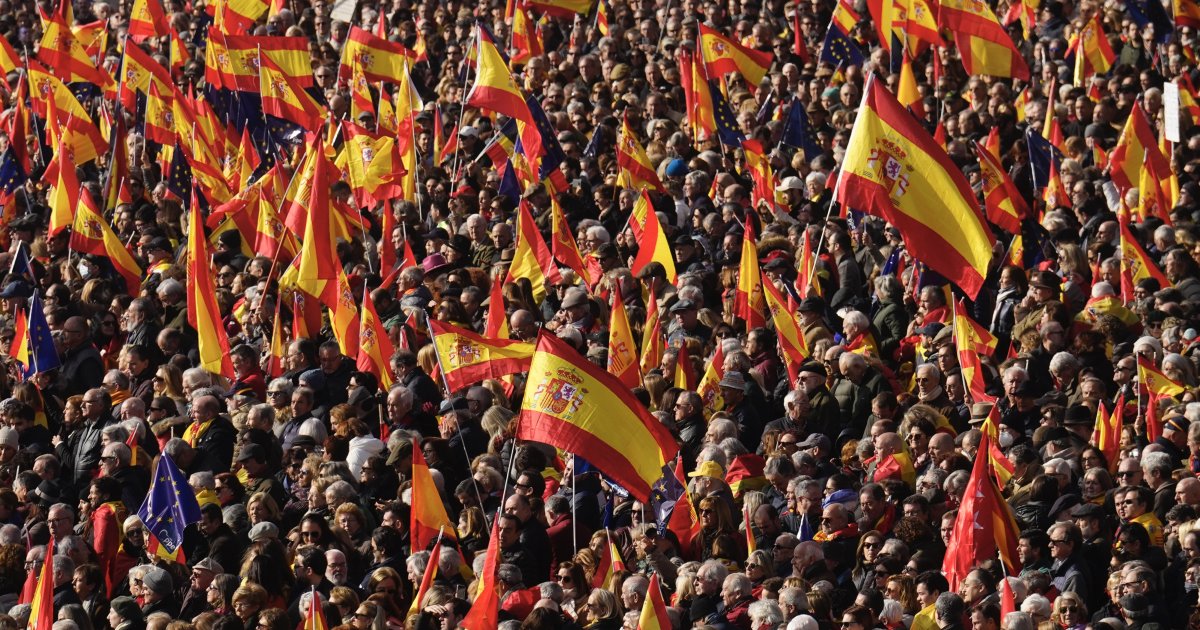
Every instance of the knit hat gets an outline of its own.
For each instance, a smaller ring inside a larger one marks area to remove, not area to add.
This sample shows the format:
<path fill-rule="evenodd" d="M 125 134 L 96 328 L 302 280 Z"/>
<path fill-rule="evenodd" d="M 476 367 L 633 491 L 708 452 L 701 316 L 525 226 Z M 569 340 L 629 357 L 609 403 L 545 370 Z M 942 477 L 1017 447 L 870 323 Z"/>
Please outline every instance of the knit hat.
<path fill-rule="evenodd" d="M 169 574 L 164 570 L 157 567 L 153 567 L 144 574 L 142 580 L 144 585 L 152 591 L 160 595 L 169 595 L 173 588 L 172 580 Z"/>

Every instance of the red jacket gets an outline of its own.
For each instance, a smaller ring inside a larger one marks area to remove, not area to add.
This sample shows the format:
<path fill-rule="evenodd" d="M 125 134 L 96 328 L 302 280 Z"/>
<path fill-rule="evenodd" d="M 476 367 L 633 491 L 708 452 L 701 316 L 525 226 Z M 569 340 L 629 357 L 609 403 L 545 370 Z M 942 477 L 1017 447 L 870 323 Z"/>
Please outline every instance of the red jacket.
<path fill-rule="evenodd" d="M 103 504 L 90 515 L 91 533 L 91 543 L 98 559 L 98 564 L 105 578 L 108 598 L 112 598 L 115 585 L 120 583 L 124 576 L 124 570 L 118 566 L 116 560 L 121 541 L 121 523 L 126 516 L 125 507 L 119 500 Z"/>
<path fill-rule="evenodd" d="M 726 609 L 725 614 L 726 621 L 734 628 L 738 630 L 752 630 L 752 624 L 748 611 L 749 605 L 755 601 L 751 598 L 745 598 L 737 602 L 732 606 Z"/>

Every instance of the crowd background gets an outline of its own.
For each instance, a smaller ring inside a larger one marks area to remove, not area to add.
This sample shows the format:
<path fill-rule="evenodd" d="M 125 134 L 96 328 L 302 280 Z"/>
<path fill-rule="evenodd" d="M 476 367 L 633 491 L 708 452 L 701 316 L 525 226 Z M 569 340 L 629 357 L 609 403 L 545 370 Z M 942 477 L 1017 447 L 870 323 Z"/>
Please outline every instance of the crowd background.
<path fill-rule="evenodd" d="M 424 53 L 409 72 L 420 103 L 407 122 L 415 157 L 400 196 L 365 204 L 342 171 L 320 186 L 351 217 L 325 262 L 337 262 L 353 295 L 369 299 L 396 352 L 379 363 L 345 351 L 334 317 L 307 327 L 295 296 L 279 287 L 294 249 L 264 257 L 260 238 L 236 228 L 212 232 L 211 264 L 189 265 L 189 218 L 221 212 L 208 178 L 178 143 L 154 140 L 147 93 L 118 108 L 113 91 L 50 62 L 113 151 L 66 150 L 51 137 L 81 122 L 74 113 L 49 114 L 25 57 L 43 59 L 52 15 L 68 20 L 102 72 L 117 77 L 128 47 L 140 46 L 190 99 L 207 100 L 230 128 L 221 163 L 277 165 L 287 182 L 319 140 L 290 144 L 279 120 L 246 143 L 204 60 L 213 20 L 203 4 L 164 3 L 171 34 L 127 39 L 134 2 L 54 4 L 4 0 L 0 31 L 17 56 L 4 90 L 3 218 L 0 350 L 7 365 L 0 387 L 0 629 L 38 623 L 28 600 L 38 574 L 53 580 L 54 628 L 292 628 L 306 621 L 315 596 L 329 628 L 455 628 L 474 612 L 475 627 L 636 629 L 653 583 L 673 628 L 1193 628 L 1200 580 L 1200 416 L 1196 356 L 1200 248 L 1191 5 L 1049 0 L 994 13 L 1031 16 L 1006 28 L 1032 73 L 1028 81 L 967 74 L 948 30 L 941 46 L 908 54 L 923 122 L 984 199 L 973 143 L 990 141 L 1029 211 L 1018 236 L 995 225 L 994 259 L 974 301 L 921 265 L 940 253 L 909 248 L 900 229 L 834 204 L 832 188 L 869 74 L 898 87 L 903 66 L 878 44 L 871 3 L 845 4 L 861 21 L 837 27 L 829 0 L 613 1 L 562 16 L 563 2 L 518 7 L 515 22 L 502 2 L 358 2 L 344 20 L 324 1 L 216 5 L 252 16 L 229 34 L 307 39 L 316 101 L 328 107 L 328 139 L 346 122 L 397 135 L 374 114 L 405 99 L 394 82 L 372 87 L 365 107 L 339 64 L 352 24 Z M 620 292 L 642 359 L 633 395 L 676 437 L 692 513 L 667 525 L 593 466 L 549 446 L 515 439 L 526 376 L 519 373 L 448 391 L 427 319 L 483 333 L 493 312 L 516 341 L 552 333 L 601 370 L 609 367 L 611 297 Z M 516 85 L 539 103 L 562 155 L 557 176 L 524 183 L 503 116 L 465 105 L 481 24 L 512 58 Z M 941 570 L 965 490 L 979 450 L 987 429 L 1007 465 L 1001 492 L 1020 531 L 1013 560 L 986 559 L 951 583 Z M 737 73 L 710 79 L 731 114 L 710 134 L 691 121 L 679 53 L 694 52 L 700 24 L 773 58 L 757 87 Z M 1165 82 L 1182 86 L 1181 141 L 1163 144 L 1167 187 L 1116 186 L 1108 163 L 1131 115 L 1143 110 L 1156 142 L 1168 118 Z M 201 507 L 174 559 L 151 550 L 139 515 L 162 453 L 185 475 Z M 806 362 L 784 353 L 770 314 L 748 327 L 737 298 L 749 232 L 763 276 L 784 296 L 805 340 Z M 53 169 L 69 153 L 80 185 L 142 274 L 128 284 L 113 248 L 88 248 L 57 216 L 69 195 L 68 220 L 86 206 Z M 419 448 L 455 530 L 437 550 L 410 547 L 413 460 Z M 955 344 L 955 304 L 997 338 L 977 370 L 994 405 L 971 393 Z M 517 229 L 518 207 L 527 209 L 563 267 L 503 279 L 528 232 Z M 645 241 L 629 225 L 640 198 L 652 204 L 678 276 L 657 261 L 630 269 Z M 228 345 L 225 375 L 200 368 L 213 335 L 194 318 L 196 287 L 210 287 Z M 1046 132 L 1059 147 L 1057 195 L 1041 191 L 1027 134 Z M 1093 54 L 1073 37 L 1095 22 L 1114 53 L 1107 71 L 1079 77 L 1073 56 Z M 618 140 L 634 136 L 662 187 L 630 183 Z M 821 52 L 830 28 L 840 28 L 863 53 L 862 64 L 833 63 Z M 563 233 L 578 244 L 589 283 L 559 254 Z M 491 622 L 471 604 L 490 587 L 501 595 Z M 39 308 L 53 349 L 44 354 L 30 307 Z M 1123 422 L 1103 441 L 1096 430 L 1117 408 Z M 412 605 L 429 563 L 440 569 L 417 605 Z M 490 547 L 498 557 L 493 579 L 481 581 Z M 769 163 L 769 182 L 756 181 L 756 154 Z M 726 141 L 725 132 L 758 142 L 750 150 Z M 1149 374 L 1176 384 L 1148 393 Z M 658 357 L 642 341 L 662 338 L 667 344 Z"/>

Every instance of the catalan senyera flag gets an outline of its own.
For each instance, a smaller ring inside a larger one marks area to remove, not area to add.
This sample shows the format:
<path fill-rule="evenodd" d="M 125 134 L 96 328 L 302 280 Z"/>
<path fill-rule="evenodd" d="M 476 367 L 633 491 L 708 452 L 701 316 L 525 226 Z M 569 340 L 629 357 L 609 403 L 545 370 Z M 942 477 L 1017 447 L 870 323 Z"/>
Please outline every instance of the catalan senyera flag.
<path fill-rule="evenodd" d="M 1074 80 L 1076 85 L 1084 85 L 1093 75 L 1107 73 L 1115 60 L 1116 56 L 1106 37 L 1100 17 L 1097 12 L 1085 23 L 1084 27 L 1075 35 L 1068 49 L 1068 55 L 1073 48 L 1075 55 Z"/>
<path fill-rule="evenodd" d="M 588 362 L 562 340 L 542 330 L 538 337 L 516 429 L 516 438 L 543 442 L 571 453 L 587 453 L 589 461 L 640 501 L 649 501 L 652 486 L 663 474 L 664 468 L 679 450 L 669 431 L 650 414 L 619 380 Z"/>
<path fill-rule="evenodd" d="M 516 232 L 517 243 L 512 262 L 509 268 L 505 282 L 510 282 L 517 278 L 528 278 L 533 286 L 534 298 L 539 304 L 545 295 L 545 283 L 547 279 L 556 284 L 561 282 L 561 275 L 553 262 L 553 256 L 550 249 L 545 243 L 533 220 L 528 204 L 523 199 L 519 205 Z"/>
<path fill-rule="evenodd" d="M 1172 11 L 1175 23 L 1178 26 L 1190 27 L 1194 29 L 1200 28 L 1200 5 L 1194 0 L 1172 0 Z"/>
<path fill-rule="evenodd" d="M 646 317 L 644 325 L 641 346 L 641 354 L 639 364 L 643 373 L 647 373 L 651 370 L 660 366 L 665 350 L 665 341 L 661 329 L 660 315 L 656 295 L 652 291 L 647 302 Z"/>
<path fill-rule="evenodd" d="M 625 386 L 631 389 L 642 385 L 642 376 L 639 367 L 637 351 L 619 286 L 613 292 L 613 302 L 610 314 L 608 355 L 607 360 L 607 371 Z"/>
<path fill-rule="evenodd" d="M 637 630 L 669 630 L 673 627 L 667 612 L 667 608 L 662 593 L 659 575 L 655 573 L 651 575 L 648 588 L 639 617 L 637 626 Z"/>
<path fill-rule="evenodd" d="M 45 557 L 38 575 L 37 582 L 31 603 L 31 609 L 27 629 L 32 630 L 51 630 L 55 621 L 55 608 L 53 600 L 53 592 L 55 588 L 53 572 L 53 561 L 55 542 L 52 536 L 46 547 Z"/>
<path fill-rule="evenodd" d="M 810 351 L 800 326 L 792 310 L 788 308 L 787 300 L 783 296 L 773 282 L 762 283 L 767 308 L 771 315 L 772 321 L 787 367 L 790 381 L 794 382 L 799 373 L 797 368 L 810 357 Z"/>
<path fill-rule="evenodd" d="M 1097 403 L 1097 415 L 1095 428 L 1090 442 L 1105 455 L 1110 472 L 1115 472 L 1119 463 L 1120 443 L 1120 436 L 1123 422 L 1124 408 L 1124 394 L 1120 394 L 1114 404 L 1110 412 L 1102 400 Z"/>
<path fill-rule="evenodd" d="M 950 584 L 951 589 L 957 591 L 959 583 L 965 579 L 970 571 L 985 560 L 994 559 L 998 552 L 1009 574 L 1014 575 L 1020 572 L 1020 562 L 1017 555 L 1018 530 L 1010 508 L 989 470 L 990 466 L 989 457 L 977 457 L 974 463 L 972 473 L 962 500 L 943 562 L 942 570 Z M 986 433 L 982 433 L 979 452 L 984 453 L 990 452 L 992 438 Z"/>
<path fill-rule="evenodd" d="M 414 61 L 412 52 L 401 44 L 384 39 L 356 26 L 351 26 L 342 50 L 340 75 L 350 77 L 352 66 L 357 64 L 364 76 L 371 82 L 387 81 L 399 83 L 406 61 Z"/>
<path fill-rule="evenodd" d="M 498 379 L 503 376 L 528 370 L 535 351 L 533 344 L 509 339 L 488 339 L 472 331 L 466 330 L 431 318 L 428 323 L 433 342 L 448 390 L 453 392 L 486 379 Z"/>
<path fill-rule="evenodd" d="M 1124 302 L 1128 303 L 1133 300 L 1134 288 L 1137 283 L 1146 278 L 1155 278 L 1163 288 L 1172 286 L 1164 274 L 1142 248 L 1138 242 L 1133 236 L 1126 221 L 1122 220 L 1119 222 L 1119 232 L 1120 256 L 1122 264 L 1121 290 Z"/>
<path fill-rule="evenodd" d="M 763 289 L 761 272 L 758 260 L 756 236 L 750 223 L 747 223 L 747 230 L 742 242 L 742 248 L 739 266 L 738 282 L 735 291 L 733 308 L 735 316 L 742 318 L 747 331 L 765 326 Z"/>
<path fill-rule="evenodd" d="M 710 77 L 722 76 L 735 72 L 741 74 L 745 80 L 748 88 L 752 91 L 758 87 L 774 61 L 773 53 L 760 51 L 745 46 L 702 23 L 699 26 L 699 44 L 702 60 Z"/>
<path fill-rule="evenodd" d="M 835 190 L 842 208 L 857 208 L 883 218 L 901 230 L 912 254 L 964 290 L 973 300 L 981 288 L 991 260 L 994 238 L 977 205 L 974 194 L 961 171 L 928 133 L 872 75 L 868 81 Z M 946 225 L 955 225 L 957 230 L 944 230 Z"/>
<path fill-rule="evenodd" d="M 386 392 L 394 381 L 389 364 L 390 359 L 395 351 L 390 338 L 383 326 L 369 291 L 365 291 L 360 311 L 359 350 L 356 366 L 359 371 L 373 373 L 378 379 L 382 390 Z"/>
<path fill-rule="evenodd" d="M 311 131 L 317 131 L 321 126 L 327 114 L 325 107 L 319 104 L 267 56 L 263 54 L 259 74 L 262 98 L 262 106 L 264 112 L 295 123 Z"/>
<path fill-rule="evenodd" d="M 128 28 L 128 37 L 138 44 L 150 37 L 159 37 L 165 35 L 168 23 L 160 0 L 135 0 L 130 14 Z"/>
<path fill-rule="evenodd" d="M 994 153 L 976 141 L 975 146 L 980 168 L 987 219 L 1012 235 L 1020 232 L 1022 219 L 1029 215 L 1029 209 L 1024 199 Z"/>
<path fill-rule="evenodd" d="M 1028 81 L 1030 77 L 1029 67 L 1015 46 L 1011 38 L 987 4 L 970 0 L 942 0 L 938 14 L 938 26 L 952 30 L 964 67 L 969 75 L 980 74 L 998 77 L 1008 77 Z"/>
<path fill-rule="evenodd" d="M 676 282 L 677 276 L 671 248 L 669 242 L 656 214 L 650 205 L 646 217 L 646 223 L 639 241 L 639 247 L 638 252 L 631 266 L 631 272 L 636 276 L 651 262 L 660 262 L 666 270 L 667 281 L 672 284 Z M 644 189 L 641 194 L 647 195 Z"/>
<path fill-rule="evenodd" d="M 215 374 L 236 378 L 231 361 L 229 343 L 216 300 L 216 292 L 210 264 L 211 257 L 203 231 L 203 221 L 198 203 L 193 192 L 188 225 L 187 270 L 189 277 L 187 307 L 189 324 L 197 331 L 200 362 L 199 367 Z"/>
<path fill-rule="evenodd" d="M 641 190 L 648 188 L 659 191 L 665 190 L 642 145 L 637 138 L 628 122 L 627 117 L 623 117 L 617 144 L 617 162 L 619 169 L 617 185 L 636 190 Z"/>
<path fill-rule="evenodd" d="M 980 355 L 989 356 L 995 351 L 998 339 L 984 327 L 970 317 L 960 302 L 954 302 L 953 332 L 964 384 L 975 401 L 979 401 L 987 397 L 986 387 Z"/>
<path fill-rule="evenodd" d="M 84 188 L 80 193 L 81 203 L 77 206 L 69 246 L 79 252 L 107 257 L 125 282 L 127 292 L 131 295 L 138 295 L 142 274 L 141 268 L 105 220 L 90 193 Z"/>
<path fill-rule="evenodd" d="M 722 343 L 717 343 L 713 357 L 707 362 L 704 373 L 701 377 L 696 390 L 702 401 L 706 417 L 724 408 L 724 402 L 719 383 L 724 376 L 724 351 Z"/>
<path fill-rule="evenodd" d="M 1143 161 L 1151 162 L 1155 173 L 1170 173 L 1170 163 L 1158 148 L 1157 139 L 1146 114 L 1139 103 L 1135 102 L 1117 143 L 1110 155 L 1110 176 L 1119 189 L 1124 192 L 1136 187 L 1140 179 Z"/>
<path fill-rule="evenodd" d="M 554 259 L 571 269 L 587 284 L 591 286 L 593 282 L 564 214 L 563 210 L 556 198 L 552 197 L 551 202 L 552 224 L 551 252 Z"/>
<path fill-rule="evenodd" d="M 450 520 L 421 448 L 419 441 L 413 438 L 412 485 L 412 507 L 410 525 L 410 534 L 411 548 L 414 552 L 428 549 L 431 543 L 439 538 L 439 531 L 444 538 L 456 540 L 454 523 Z"/>

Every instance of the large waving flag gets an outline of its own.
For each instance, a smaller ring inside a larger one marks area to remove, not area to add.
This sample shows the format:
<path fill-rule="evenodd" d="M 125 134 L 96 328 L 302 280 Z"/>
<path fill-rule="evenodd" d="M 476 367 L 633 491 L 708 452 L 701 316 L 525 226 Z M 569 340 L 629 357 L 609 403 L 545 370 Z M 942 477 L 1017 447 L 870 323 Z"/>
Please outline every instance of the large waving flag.
<path fill-rule="evenodd" d="M 998 77 L 1009 77 L 1026 81 L 1030 80 L 1030 69 L 1011 38 L 987 4 L 973 0 L 942 0 L 938 14 L 938 25 L 952 31 L 965 69 L 970 75 L 980 74 Z"/>
<path fill-rule="evenodd" d="M 128 36 L 134 43 L 139 44 L 149 37 L 159 37 L 165 35 L 169 24 L 160 0 L 135 0 L 129 17 Z"/>
<path fill-rule="evenodd" d="M 701 63 L 696 56 L 685 48 L 677 49 L 676 57 L 680 68 L 681 82 L 684 92 L 687 117 L 694 141 L 709 139 L 716 131 L 714 109 L 708 83 L 703 75 Z"/>
<path fill-rule="evenodd" d="M 649 585 L 637 624 L 638 630 L 671 630 L 672 626 L 662 593 L 659 575 L 655 572 L 650 578 Z"/>
<path fill-rule="evenodd" d="M 137 512 L 138 517 L 144 522 L 149 537 L 154 541 L 158 548 L 170 555 L 176 555 L 183 543 L 184 531 L 187 526 L 200 520 L 201 514 L 195 493 L 189 485 L 186 478 L 174 463 L 170 456 L 164 453 L 160 456 L 147 496 Z"/>
<path fill-rule="evenodd" d="M 465 104 L 484 110 L 499 113 L 514 119 L 523 125 L 521 136 L 522 143 L 528 151 L 534 151 L 541 147 L 541 135 L 538 131 L 536 122 L 523 94 L 513 78 L 504 60 L 491 36 L 482 28 L 477 28 L 476 63 L 477 73 L 475 83 L 467 94 Z"/>
<path fill-rule="evenodd" d="M 301 88 L 313 87 L 314 83 L 307 37 L 227 35 L 213 32 L 210 28 L 205 51 L 205 77 L 210 86 L 249 92 L 258 92 L 262 89 L 259 75 L 260 61 L 269 59 L 274 66 Z"/>
<path fill-rule="evenodd" d="M 352 67 L 356 65 L 367 80 L 372 82 L 387 81 L 399 83 L 407 60 L 411 63 L 415 61 L 415 54 L 401 44 L 384 39 L 356 26 L 351 26 L 342 53 L 339 74 L 349 78 L 352 74 Z"/>
<path fill-rule="evenodd" d="M 850 34 L 857 25 L 861 18 L 848 3 L 848 0 L 838 0 L 834 8 L 824 42 L 819 57 L 819 61 L 830 65 L 836 68 L 841 68 L 853 66 L 862 66 L 865 59 L 864 54 Z"/>
<path fill-rule="evenodd" d="M 529 5 L 545 14 L 560 18 L 572 19 L 578 15 L 588 15 L 591 11 L 593 0 L 529 0 Z"/>
<path fill-rule="evenodd" d="M 971 570 L 984 561 L 994 559 L 998 552 L 1009 574 L 1016 575 L 1020 570 L 1020 563 L 1016 554 L 1018 530 L 1010 508 L 1002 495 L 990 470 L 990 457 L 976 457 L 970 479 L 964 493 L 944 558 L 942 570 L 950 584 L 950 588 L 955 591 Z M 982 433 L 979 453 L 989 453 L 991 437 L 986 433 Z"/>
<path fill-rule="evenodd" d="M 396 138 L 388 134 L 377 134 L 349 121 L 341 121 L 345 136 L 344 151 L 340 154 L 336 163 L 346 171 L 358 206 L 372 207 L 383 201 L 403 196 L 402 180 L 407 171 L 402 164 Z"/>
<path fill-rule="evenodd" d="M 476 333 L 431 318 L 428 324 L 443 376 L 446 381 L 448 390 L 452 392 L 487 379 L 498 379 L 503 376 L 528 370 L 534 354 L 534 344 L 508 339 L 488 339 Z"/>
<path fill-rule="evenodd" d="M 412 505 L 410 527 L 411 548 L 414 552 L 426 550 L 441 535 L 447 538 L 456 539 L 454 523 L 450 520 L 440 494 L 434 481 L 418 440 L 414 438 L 412 460 Z"/>
<path fill-rule="evenodd" d="M 677 277 L 673 256 L 669 242 L 657 216 L 647 197 L 647 206 L 646 221 L 639 242 L 639 248 L 630 270 L 636 276 L 651 262 L 660 262 L 666 270 L 667 280 L 670 284 L 675 284 Z M 647 194 L 643 188 L 642 193 L 644 198 Z"/>
<path fill-rule="evenodd" d="M 261 97 L 263 112 L 297 124 L 311 131 L 315 131 L 320 128 L 326 116 L 326 109 L 321 105 L 267 56 L 263 54 L 259 71 Z"/>
<path fill-rule="evenodd" d="M 88 56 L 85 50 L 61 16 L 54 15 L 49 17 L 43 16 L 42 25 L 43 32 L 38 51 L 36 56 L 50 68 L 55 75 L 67 82 L 83 81 L 99 86 L 106 86 L 112 82 L 112 78 L 106 73 L 99 70 Z"/>
<path fill-rule="evenodd" d="M 128 293 L 135 296 L 139 291 L 142 273 L 141 268 L 109 225 L 102 217 L 88 189 L 82 189 L 81 201 L 74 219 L 72 232 L 68 246 L 80 252 L 108 258 L 123 279 Z"/>
<path fill-rule="evenodd" d="M 868 81 L 835 189 L 842 208 L 860 209 L 883 218 L 900 229 L 911 252 L 944 277 L 954 282 L 974 299 L 981 288 L 992 257 L 993 236 L 978 208 L 974 194 L 959 168 L 928 133 L 872 75 Z M 957 226 L 948 231 L 945 226 Z"/>
<path fill-rule="evenodd" d="M 79 204 L 81 186 L 76 173 L 76 165 L 74 159 L 74 151 L 70 149 L 73 133 L 69 128 L 60 132 L 56 154 L 53 163 L 56 167 L 48 170 L 56 170 L 56 179 L 47 199 L 47 203 L 50 207 L 50 215 L 48 232 L 51 237 L 57 235 L 73 223 L 74 215 Z M 48 127 L 57 127 L 53 114 L 58 111 L 52 101 L 50 106 L 51 116 Z"/>
<path fill-rule="evenodd" d="M 119 95 L 120 103 L 132 112 L 136 106 L 135 95 L 140 92 L 145 95 L 149 93 L 149 87 L 151 83 L 156 84 L 161 94 L 170 93 L 173 84 L 169 72 L 152 57 L 138 46 L 134 45 L 126 45 L 123 52 Z M 146 0 L 152 2 L 157 0 Z"/>
<path fill-rule="evenodd" d="M 624 385 L 631 389 L 642 385 L 642 376 L 639 369 L 637 352 L 619 285 L 613 292 L 613 302 L 610 316 L 608 357 L 607 358 L 607 371 L 614 376 Z"/>
<path fill-rule="evenodd" d="M 1082 30 L 1075 34 L 1066 54 L 1075 53 L 1074 80 L 1076 85 L 1084 85 L 1094 75 L 1107 73 L 1114 63 L 1116 56 L 1108 41 L 1103 28 L 1099 13 L 1095 13 L 1085 24 Z"/>
<path fill-rule="evenodd" d="M 1029 214 L 1029 208 L 997 157 L 976 140 L 975 146 L 980 168 L 987 219 L 1002 229 L 1012 234 L 1019 234 L 1021 226 L 1021 220 Z"/>
<path fill-rule="evenodd" d="M 619 170 L 617 185 L 639 191 L 648 188 L 659 191 L 664 190 L 663 185 L 648 157 L 642 145 L 637 138 L 629 124 L 627 116 L 623 116 L 617 144 L 617 162 Z"/>
<path fill-rule="evenodd" d="M 538 338 L 517 425 L 516 438 L 546 443 L 571 453 L 587 453 L 590 462 L 642 502 L 649 501 L 652 486 L 662 476 L 664 467 L 679 450 L 669 431 L 650 414 L 616 378 L 588 362 L 563 341 L 543 331 Z"/>
<path fill-rule="evenodd" d="M 188 294 L 187 299 L 188 322 L 197 331 L 198 339 L 200 366 L 207 371 L 233 377 L 234 372 L 230 357 L 230 349 L 227 335 L 216 300 L 216 292 L 211 267 L 211 255 L 203 231 L 203 222 L 194 193 L 189 215 L 187 259 Z"/>
<path fill-rule="evenodd" d="M 773 63 L 774 57 L 773 53 L 760 51 L 744 46 L 702 23 L 699 26 L 699 45 L 703 62 L 709 75 L 715 77 L 737 72 L 742 75 L 751 91 L 757 88 Z"/>
<path fill-rule="evenodd" d="M 810 352 L 801 327 L 792 310 L 788 308 L 787 301 L 772 281 L 762 283 L 767 308 L 771 315 L 772 321 L 787 367 L 790 382 L 794 382 L 799 373 L 798 369 L 800 365 L 810 358 Z"/>
<path fill-rule="evenodd" d="M 1200 28 L 1200 4 L 1195 0 L 1172 0 L 1172 11 L 1176 25 L 1188 27 L 1195 29 Z"/>
<path fill-rule="evenodd" d="M 1143 279 L 1152 278 L 1158 281 L 1161 287 L 1168 287 L 1172 285 L 1165 276 L 1133 236 L 1126 221 L 1122 220 L 1119 223 L 1119 231 L 1120 257 L 1122 265 L 1121 272 L 1121 291 L 1123 299 L 1126 303 L 1132 302 L 1134 294 L 1134 286 Z"/>
<path fill-rule="evenodd" d="M 1147 116 L 1140 104 L 1135 102 L 1117 143 L 1110 155 L 1110 175 L 1114 183 L 1123 192 L 1135 188 L 1140 180 L 1143 161 L 1150 162 L 1155 173 L 1170 173 L 1170 163 L 1158 148 L 1157 139 Z"/>
<path fill-rule="evenodd" d="M 374 374 L 379 380 L 381 390 L 388 391 L 394 381 L 389 364 L 390 358 L 395 351 L 390 338 L 383 326 L 369 291 L 364 291 L 362 307 L 360 313 L 359 345 L 360 349 L 356 363 L 357 370 Z"/>

